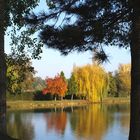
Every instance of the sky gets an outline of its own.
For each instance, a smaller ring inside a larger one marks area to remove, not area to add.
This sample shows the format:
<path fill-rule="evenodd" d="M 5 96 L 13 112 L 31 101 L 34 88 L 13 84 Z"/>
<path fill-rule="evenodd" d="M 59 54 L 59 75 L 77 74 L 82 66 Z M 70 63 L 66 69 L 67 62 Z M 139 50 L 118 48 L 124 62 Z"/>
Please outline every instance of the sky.
<path fill-rule="evenodd" d="M 91 52 L 79 53 L 75 52 L 70 54 L 67 56 L 63 56 L 57 51 L 50 49 L 44 49 L 41 60 L 33 60 L 33 65 L 38 72 L 36 75 L 45 78 L 46 76 L 53 77 L 58 73 L 59 73 L 62 71 L 64 72 L 66 77 L 69 78 L 71 74 L 73 67 L 73 65 L 80 66 L 82 66 L 88 64 L 92 64 L 92 54 Z M 122 49 L 118 49 L 117 47 L 115 48 L 111 48 L 106 50 L 106 51 L 109 56 L 109 60 L 110 62 L 103 64 L 103 68 L 104 67 L 106 71 L 114 71 L 118 68 L 119 64 L 123 64 L 130 63 L 130 53 L 128 50 Z"/>
<path fill-rule="evenodd" d="M 44 79 L 47 77 L 53 77 L 62 71 L 64 72 L 66 77 L 69 78 L 71 74 L 73 67 L 73 65 L 80 66 L 93 63 L 92 62 L 92 54 L 91 52 L 79 53 L 75 52 L 70 54 L 67 56 L 62 56 L 58 51 L 50 49 L 46 49 L 45 45 L 43 51 L 43 52 L 41 55 L 41 60 L 32 60 L 32 64 L 36 71 L 37 71 L 36 76 L 38 76 Z M 122 48 L 119 48 L 115 46 L 108 46 L 105 51 L 109 56 L 109 63 L 103 64 L 103 68 L 104 67 L 106 71 L 114 71 L 118 68 L 119 64 L 123 64 L 130 63 L 130 51 Z M 40 4 L 36 9 L 35 11 L 46 10 L 46 4 L 44 0 L 41 0 Z M 8 53 L 10 52 L 10 48 L 9 43 L 10 41 L 8 37 L 6 37 L 5 40 L 5 49 L 6 53 Z"/>

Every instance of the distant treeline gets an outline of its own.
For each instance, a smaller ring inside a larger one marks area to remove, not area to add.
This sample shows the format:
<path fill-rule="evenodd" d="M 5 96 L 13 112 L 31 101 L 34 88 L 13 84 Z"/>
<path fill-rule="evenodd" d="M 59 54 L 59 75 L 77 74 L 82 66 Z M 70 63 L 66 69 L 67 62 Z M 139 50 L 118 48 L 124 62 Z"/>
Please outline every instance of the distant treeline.
<path fill-rule="evenodd" d="M 69 80 L 68 81 L 68 94 L 72 93 L 76 93 L 76 94 L 86 98 L 87 99 L 91 101 L 102 101 L 103 98 L 110 97 L 129 97 L 130 95 L 130 82 L 131 84 L 130 73 L 131 65 L 129 64 L 120 64 L 117 71 L 111 72 L 106 72 L 104 68 L 96 63 L 94 63 L 90 65 L 89 64 L 81 67 L 74 66 L 73 71 Z"/>
<path fill-rule="evenodd" d="M 85 99 L 90 101 L 97 102 L 101 101 L 105 98 L 108 97 L 129 97 L 130 95 L 130 70 L 131 68 L 130 64 L 120 64 L 120 65 L 116 71 L 112 72 L 106 72 L 104 68 L 96 63 L 86 65 L 81 67 L 75 66 L 74 65 L 73 70 L 69 79 L 66 79 L 65 75 L 63 71 L 59 74 L 57 75 L 53 78 L 49 78 L 49 77 L 44 80 L 42 78 L 38 77 L 34 77 L 35 72 L 33 67 L 31 65 L 30 59 L 26 58 L 25 56 L 18 58 L 14 58 L 11 56 L 7 56 L 7 68 L 8 66 L 7 75 L 7 84 L 8 88 L 7 93 L 7 99 L 10 100 L 49 100 L 58 99 L 56 100 L 63 99 Z"/>

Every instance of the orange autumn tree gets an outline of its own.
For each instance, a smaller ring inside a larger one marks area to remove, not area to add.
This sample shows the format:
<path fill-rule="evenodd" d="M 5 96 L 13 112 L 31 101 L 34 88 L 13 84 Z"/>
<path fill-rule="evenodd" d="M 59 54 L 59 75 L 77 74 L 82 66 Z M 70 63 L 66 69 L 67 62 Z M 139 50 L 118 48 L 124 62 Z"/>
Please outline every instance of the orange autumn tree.
<path fill-rule="evenodd" d="M 67 90 L 67 84 L 65 80 L 64 81 L 63 77 L 58 74 L 58 75 L 53 78 L 47 78 L 46 81 L 46 87 L 43 91 L 43 94 L 45 94 L 49 93 L 55 96 L 55 101 L 56 99 L 56 97 L 57 95 L 61 97 L 61 100 L 63 98 Z"/>

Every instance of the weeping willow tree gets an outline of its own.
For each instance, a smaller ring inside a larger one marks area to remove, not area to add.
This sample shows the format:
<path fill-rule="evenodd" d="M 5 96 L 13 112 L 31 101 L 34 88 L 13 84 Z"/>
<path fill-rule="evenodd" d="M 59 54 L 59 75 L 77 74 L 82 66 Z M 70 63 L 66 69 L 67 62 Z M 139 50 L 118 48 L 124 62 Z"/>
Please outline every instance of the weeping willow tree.
<path fill-rule="evenodd" d="M 79 92 L 77 92 L 79 96 L 87 96 L 88 90 L 89 90 L 89 86 L 88 83 L 89 85 L 88 81 L 89 83 L 88 78 L 88 71 L 82 67 L 75 67 L 73 73 L 73 74 L 75 78 L 76 83 L 77 81 L 78 91 Z"/>
<path fill-rule="evenodd" d="M 108 83 L 108 80 L 107 75 L 105 71 L 102 67 L 97 64 L 91 64 L 93 65 L 88 65 L 81 67 L 75 67 L 74 72 L 73 72 L 75 76 L 76 80 L 78 84 L 78 93 L 83 96 L 85 96 L 89 101 L 98 102 L 102 101 L 102 98 L 106 95 Z"/>

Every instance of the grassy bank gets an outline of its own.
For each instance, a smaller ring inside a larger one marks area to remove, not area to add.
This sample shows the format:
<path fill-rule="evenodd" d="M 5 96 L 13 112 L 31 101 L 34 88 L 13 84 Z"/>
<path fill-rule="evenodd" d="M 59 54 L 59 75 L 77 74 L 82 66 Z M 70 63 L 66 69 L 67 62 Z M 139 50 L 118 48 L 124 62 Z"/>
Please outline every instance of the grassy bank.
<path fill-rule="evenodd" d="M 19 110 L 26 109 L 34 109 L 49 108 L 53 108 L 58 107 L 56 108 L 64 107 L 79 106 L 81 106 L 89 104 L 91 102 L 89 102 L 85 100 L 65 100 L 61 101 L 8 101 L 7 104 L 7 108 L 10 109 L 15 109 L 13 110 L 18 109 L 16 110 L 21 109 Z"/>
<path fill-rule="evenodd" d="M 119 103 L 129 103 L 130 102 L 130 98 L 128 97 L 110 97 L 103 99 L 103 103 L 112 103 L 110 104 Z"/>
<path fill-rule="evenodd" d="M 64 100 L 60 101 L 62 100 L 54 101 L 24 101 L 20 100 L 18 101 L 7 101 L 7 108 L 10 109 L 18 110 L 27 109 L 34 109 L 49 108 L 58 108 L 63 107 L 61 108 L 65 107 L 78 106 L 82 106 L 86 105 L 91 104 L 91 102 L 84 100 Z M 129 103 L 130 101 L 130 99 L 128 98 L 105 98 L 103 101 L 103 103 L 115 104 L 115 103 L 119 104 L 117 103 Z"/>

